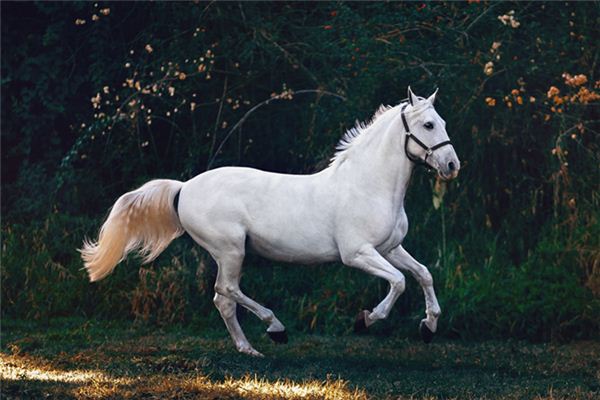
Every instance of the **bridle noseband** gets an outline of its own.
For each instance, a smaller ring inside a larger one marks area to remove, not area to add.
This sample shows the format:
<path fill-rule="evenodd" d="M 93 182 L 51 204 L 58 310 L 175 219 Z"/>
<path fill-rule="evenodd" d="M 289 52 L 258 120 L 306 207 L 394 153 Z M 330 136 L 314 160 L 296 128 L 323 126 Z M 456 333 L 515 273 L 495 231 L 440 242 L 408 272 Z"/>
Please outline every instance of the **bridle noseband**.
<path fill-rule="evenodd" d="M 433 154 L 434 151 L 444 146 L 448 145 L 452 145 L 451 141 L 449 140 L 441 142 L 431 147 L 429 147 L 420 140 L 410 132 L 405 115 L 405 110 L 409 103 L 402 105 L 401 116 L 404 127 L 406 132 L 406 136 L 405 143 L 404 147 L 407 158 L 415 164 L 424 166 L 428 169 L 434 169 L 427 161 L 428 157 Z M 408 151 L 408 147 L 409 139 L 411 139 L 422 148 L 426 151 L 424 160 L 413 155 Z"/>

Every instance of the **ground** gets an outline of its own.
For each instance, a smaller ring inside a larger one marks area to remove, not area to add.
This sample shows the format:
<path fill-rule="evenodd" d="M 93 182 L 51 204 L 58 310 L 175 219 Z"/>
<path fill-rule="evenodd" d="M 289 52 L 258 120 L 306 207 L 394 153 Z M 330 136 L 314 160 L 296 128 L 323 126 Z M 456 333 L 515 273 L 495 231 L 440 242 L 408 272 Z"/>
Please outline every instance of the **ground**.
<path fill-rule="evenodd" d="M 0 356 L 1 394 L 3 399 L 46 398 L 120 398 L 235 399 L 241 398 L 312 399 L 440 399 L 444 398 L 471 399 L 527 398 L 556 399 L 560 398 L 591 399 L 600 397 L 600 342 L 577 342 L 565 344 L 537 344 L 515 341 L 489 341 L 483 342 L 436 340 L 428 346 L 416 340 L 393 336 L 351 334 L 339 336 L 315 335 L 290 332 L 290 342 L 285 345 L 272 344 L 263 332 L 250 329 L 248 336 L 258 349 L 266 354 L 264 360 L 237 354 L 223 326 L 203 329 L 187 327 L 158 328 L 126 323 L 67 319 L 44 324 L 7 320 L 2 320 L 2 339 Z"/>

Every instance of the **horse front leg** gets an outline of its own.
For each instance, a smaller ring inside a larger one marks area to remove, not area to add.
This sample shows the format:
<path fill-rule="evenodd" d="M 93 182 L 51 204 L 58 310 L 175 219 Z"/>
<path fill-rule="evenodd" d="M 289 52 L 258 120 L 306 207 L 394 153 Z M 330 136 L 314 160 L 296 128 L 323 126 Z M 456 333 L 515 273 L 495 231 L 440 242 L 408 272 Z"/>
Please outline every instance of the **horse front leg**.
<path fill-rule="evenodd" d="M 342 260 L 345 265 L 360 269 L 370 274 L 387 280 L 390 285 L 389 291 L 385 298 L 370 312 L 366 310 L 362 311 L 357 317 L 355 324 L 355 331 L 361 331 L 366 329 L 377 320 L 387 318 L 393 306 L 400 295 L 404 292 L 405 286 L 405 279 L 402 273 L 395 268 L 371 246 L 365 246 L 357 251 L 350 252 L 342 256 Z"/>
<path fill-rule="evenodd" d="M 417 261 L 400 245 L 388 252 L 385 257 L 388 261 L 398 269 L 407 270 L 412 274 L 422 287 L 424 294 L 426 306 L 426 318 L 421 321 L 420 328 L 421 335 L 424 342 L 429 343 L 437 329 L 437 323 L 441 310 L 437 300 L 433 285 L 433 279 L 428 269 Z"/>

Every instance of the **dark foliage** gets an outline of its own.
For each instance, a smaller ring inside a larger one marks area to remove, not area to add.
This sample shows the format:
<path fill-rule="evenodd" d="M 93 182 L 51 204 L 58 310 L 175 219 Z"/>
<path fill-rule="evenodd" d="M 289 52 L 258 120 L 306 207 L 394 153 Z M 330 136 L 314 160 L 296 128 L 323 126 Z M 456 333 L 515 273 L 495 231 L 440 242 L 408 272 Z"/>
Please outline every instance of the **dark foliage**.
<path fill-rule="evenodd" d="M 415 173 L 407 205 L 412 226 L 405 246 L 432 269 L 444 313 L 442 330 L 452 336 L 514 336 L 540 340 L 594 336 L 600 320 L 599 82 L 597 78 L 599 3 L 524 3 L 471 1 L 467 3 L 102 3 L 2 3 L 2 316 L 47 319 L 61 314 L 143 319 L 165 324 L 180 321 L 202 324 L 216 316 L 211 300 L 214 271 L 205 254 L 188 239 L 178 240 L 152 265 L 139 268 L 139 260 L 126 260 L 106 282 L 88 284 L 76 249 L 85 235 L 93 236 L 116 197 L 153 178 L 188 179 L 210 167 L 244 165 L 278 172 L 307 173 L 325 166 L 340 135 L 357 120 L 368 119 L 380 104 L 394 104 L 404 97 L 407 84 L 423 96 L 440 87 L 437 106 L 464 166 L 458 181 L 446 186 L 421 170 Z M 386 284 L 338 266 L 291 267 L 248 258 L 243 287 L 303 330 L 346 331 L 357 310 L 374 305 L 387 292 Z M 424 307 L 420 289 L 411 283 L 390 319 L 378 329 L 387 332 L 408 325 L 414 333 Z"/>

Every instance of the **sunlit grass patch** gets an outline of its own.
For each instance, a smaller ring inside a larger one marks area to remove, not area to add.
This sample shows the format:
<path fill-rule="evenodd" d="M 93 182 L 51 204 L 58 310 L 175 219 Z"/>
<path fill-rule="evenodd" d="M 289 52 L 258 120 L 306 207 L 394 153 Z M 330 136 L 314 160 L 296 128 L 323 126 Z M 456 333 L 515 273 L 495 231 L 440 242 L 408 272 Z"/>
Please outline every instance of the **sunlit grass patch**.
<path fill-rule="evenodd" d="M 3 380 L 28 380 L 57 382 L 80 383 L 95 380 L 107 380 L 106 376 L 100 372 L 85 370 L 79 370 L 63 371 L 55 369 L 48 365 L 36 363 L 30 357 L 23 357 L 0 354 L 0 378 Z"/>
<path fill-rule="evenodd" d="M 124 399 L 144 397 L 165 399 L 174 398 L 182 399 L 193 398 L 225 399 L 232 398 L 259 399 L 354 399 L 358 400 L 367 399 L 366 393 L 361 390 L 349 388 L 347 382 L 339 379 L 328 379 L 324 381 L 308 380 L 297 382 L 288 379 L 271 381 L 267 379 L 248 375 L 238 378 L 228 377 L 223 380 L 211 380 L 208 376 L 193 374 L 178 375 L 172 374 L 146 376 L 142 375 L 125 377 L 115 377 L 103 372 L 92 370 L 63 370 L 55 368 L 48 362 L 34 357 L 0 354 L 0 377 L 2 381 L 16 384 L 23 383 L 40 386 L 43 392 L 55 395 L 79 398 L 115 398 Z"/>
<path fill-rule="evenodd" d="M 1 398 L 139 399 L 367 399 L 503 399 L 596 399 L 600 393 L 599 355 L 600 341 L 537 344 L 512 340 L 475 342 L 438 340 L 428 345 L 399 335 L 326 336 L 295 334 L 287 346 L 271 344 L 259 325 L 250 335 L 267 357 L 261 359 L 243 356 L 236 351 L 224 332 L 216 331 L 199 332 L 190 328 L 156 329 L 150 326 L 126 325 L 108 325 L 104 322 L 60 321 L 46 329 L 3 321 L 3 328 L 10 326 L 3 334 L 0 360 Z"/>
<path fill-rule="evenodd" d="M 262 399 L 368 399 L 364 391 L 350 389 L 345 381 L 335 379 L 323 381 L 312 380 L 297 382 L 289 380 L 282 380 L 272 381 L 254 376 L 247 375 L 240 378 L 229 377 L 222 381 L 214 381 L 205 376 L 186 377 L 172 376 L 155 376 L 144 382 L 138 382 L 125 388 L 118 394 L 124 398 L 132 398 L 138 396 L 156 396 L 160 398 L 196 398 L 227 399 L 231 398 Z M 82 390 L 80 393 L 89 396 L 93 394 Z"/>

